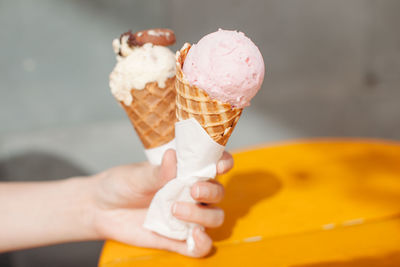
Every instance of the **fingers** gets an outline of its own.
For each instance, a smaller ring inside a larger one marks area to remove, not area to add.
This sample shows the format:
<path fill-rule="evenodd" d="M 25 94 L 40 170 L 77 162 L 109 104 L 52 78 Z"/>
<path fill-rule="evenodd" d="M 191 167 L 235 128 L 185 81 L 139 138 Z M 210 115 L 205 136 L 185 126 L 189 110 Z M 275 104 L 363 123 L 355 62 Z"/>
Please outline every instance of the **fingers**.
<path fill-rule="evenodd" d="M 224 195 L 224 187 L 218 182 L 214 180 L 208 180 L 210 181 L 205 181 L 199 182 L 192 186 L 191 190 L 191 194 L 192 198 L 198 202 L 200 202 L 210 204 L 218 203 L 223 199 Z"/>
<path fill-rule="evenodd" d="M 195 242 L 195 246 L 194 251 L 189 251 L 189 255 L 193 257 L 203 257 L 209 254 L 212 248 L 212 240 L 200 227 L 196 227 L 193 231 L 193 235 Z"/>
<path fill-rule="evenodd" d="M 184 202 L 176 202 L 172 207 L 172 214 L 177 218 L 184 221 L 189 222 L 195 223 L 209 228 L 213 228 L 221 226 L 224 220 L 224 212 L 222 209 L 215 207 L 211 207 L 203 206 L 199 204 Z"/>
<path fill-rule="evenodd" d="M 221 158 L 217 164 L 217 174 L 223 174 L 227 172 L 233 168 L 234 163 L 232 155 L 228 152 L 224 151 L 224 152 Z"/>
<path fill-rule="evenodd" d="M 162 236 L 142 227 L 143 222 L 147 213 L 147 209 L 141 209 L 139 210 L 130 210 L 126 212 L 119 213 L 117 217 L 113 212 L 111 223 L 109 220 L 105 224 L 109 228 L 108 233 L 104 235 L 105 237 L 136 246 L 154 248 L 176 252 L 183 255 L 191 257 L 203 257 L 209 254 L 212 248 L 212 240 L 200 227 L 196 226 L 193 230 L 193 235 L 195 243 L 195 247 L 194 250 L 189 250 L 186 241 L 175 240 Z"/>
<path fill-rule="evenodd" d="M 163 249 L 176 252 L 183 255 L 191 257 L 199 258 L 207 256 L 210 252 L 212 248 L 212 239 L 199 227 L 195 227 L 193 231 L 193 237 L 195 242 L 195 246 L 194 250 L 190 251 L 187 246 L 186 241 L 178 241 L 166 238 L 160 236 L 160 240 L 157 243 L 157 248 Z"/>

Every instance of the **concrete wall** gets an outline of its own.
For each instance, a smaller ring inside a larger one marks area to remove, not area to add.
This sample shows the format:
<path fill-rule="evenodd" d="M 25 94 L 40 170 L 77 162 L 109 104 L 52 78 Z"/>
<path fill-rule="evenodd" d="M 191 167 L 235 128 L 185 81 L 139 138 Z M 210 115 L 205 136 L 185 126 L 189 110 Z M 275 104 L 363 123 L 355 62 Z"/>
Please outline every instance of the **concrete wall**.
<path fill-rule="evenodd" d="M 178 38 L 177 49 L 186 41 L 195 42 L 203 35 L 219 28 L 242 30 L 258 44 L 265 58 L 267 74 L 263 88 L 253 104 L 252 111 L 274 119 L 305 136 L 326 135 L 374 136 L 378 137 L 399 138 L 398 108 L 400 69 L 400 36 L 398 32 L 400 3 L 394 0 L 373 1 L 361 0 L 346 1 L 312 0 L 290 1 L 240 1 L 236 0 L 198 1 L 171 0 L 167 1 L 19 1 L 0 2 L 0 31 L 2 36 L 0 89 L 1 121 L 0 134 L 47 128 L 67 127 L 91 123 L 124 119 L 124 115 L 110 97 L 108 86 L 108 75 L 114 64 L 114 59 L 110 44 L 111 39 L 127 29 L 136 30 L 149 27 L 168 26 L 176 31 Z"/>
<path fill-rule="evenodd" d="M 220 28 L 243 30 L 260 48 L 265 58 L 267 73 L 263 88 L 241 119 L 227 147 L 234 148 L 273 141 L 320 136 L 356 136 L 400 139 L 400 106 L 397 102 L 400 98 L 400 35 L 398 31 L 400 24 L 400 2 L 393 0 L 336 0 L 263 1 L 259 0 L 241 1 L 237 0 L 201 1 L 168 0 L 148 1 L 46 1 L 15 0 L 0 2 L 0 31 L 2 38 L 0 54 L 0 156 L 9 156 L 29 150 L 44 150 L 64 156 L 94 172 L 116 164 L 144 159 L 140 143 L 132 131 L 124 113 L 111 96 L 108 86 L 108 76 L 115 63 L 110 41 L 127 29 L 137 30 L 145 28 L 164 26 L 174 28 L 179 39 L 173 48 L 178 49 L 185 41 L 196 42 L 201 36 Z M 104 145 L 103 139 L 114 140 Z"/>

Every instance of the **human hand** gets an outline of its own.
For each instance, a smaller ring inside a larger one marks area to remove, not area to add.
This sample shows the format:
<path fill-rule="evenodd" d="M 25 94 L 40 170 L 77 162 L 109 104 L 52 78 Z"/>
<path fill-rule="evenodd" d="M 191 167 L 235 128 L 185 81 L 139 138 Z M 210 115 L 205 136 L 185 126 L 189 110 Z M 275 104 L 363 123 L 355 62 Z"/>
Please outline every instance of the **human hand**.
<path fill-rule="evenodd" d="M 93 204 L 94 208 L 93 217 L 93 223 L 97 233 L 102 238 L 111 239 L 137 246 L 168 250 L 192 257 L 202 257 L 208 254 L 212 247 L 212 240 L 200 227 L 196 227 L 193 232 L 195 244 L 195 251 L 189 251 L 185 241 L 174 240 L 161 236 L 142 227 L 150 203 L 155 193 L 170 180 L 176 177 L 176 156 L 175 151 L 171 150 L 165 153 L 161 166 L 154 166 L 148 163 L 132 164 L 113 168 L 92 177 L 94 191 Z M 202 205 L 191 203 L 178 202 L 173 205 L 172 214 L 179 219 L 206 227 L 218 227 L 223 223 L 224 213 L 221 209 L 208 205 Z M 191 195 L 195 201 L 207 204 L 215 204 L 222 200 L 224 193 L 223 186 L 215 180 L 196 183 L 191 189 Z M 225 151 L 217 165 L 217 174 L 227 173 L 233 166 L 233 158 Z"/>

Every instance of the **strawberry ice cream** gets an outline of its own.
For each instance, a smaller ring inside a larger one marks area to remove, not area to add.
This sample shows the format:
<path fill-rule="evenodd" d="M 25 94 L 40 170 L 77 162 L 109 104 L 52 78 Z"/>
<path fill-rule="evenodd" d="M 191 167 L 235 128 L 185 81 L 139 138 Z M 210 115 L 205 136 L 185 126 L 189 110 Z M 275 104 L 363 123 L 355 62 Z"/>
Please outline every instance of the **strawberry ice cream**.
<path fill-rule="evenodd" d="M 192 46 L 188 53 L 183 66 L 183 73 L 190 84 L 194 85 L 203 90 L 213 99 L 230 104 L 236 108 L 242 108 L 250 105 L 250 101 L 258 91 L 262 84 L 265 70 L 263 58 L 257 46 L 247 37 L 241 32 L 218 29 L 218 31 L 205 36 L 196 44 Z"/>

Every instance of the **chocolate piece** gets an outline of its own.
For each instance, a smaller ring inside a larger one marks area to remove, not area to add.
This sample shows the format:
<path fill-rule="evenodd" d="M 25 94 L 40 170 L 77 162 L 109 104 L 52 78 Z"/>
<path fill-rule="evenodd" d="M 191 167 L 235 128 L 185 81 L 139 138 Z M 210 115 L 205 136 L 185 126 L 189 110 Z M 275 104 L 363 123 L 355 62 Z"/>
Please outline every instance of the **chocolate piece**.
<path fill-rule="evenodd" d="M 162 29 L 160 28 L 156 29 L 150 29 L 136 32 L 134 35 L 131 30 L 122 34 L 120 37 L 120 41 L 122 42 L 122 36 L 128 36 L 127 44 L 131 47 L 144 45 L 146 43 L 152 43 L 153 45 L 168 46 L 174 44 L 176 40 L 175 35 L 173 31 L 169 29 Z"/>

